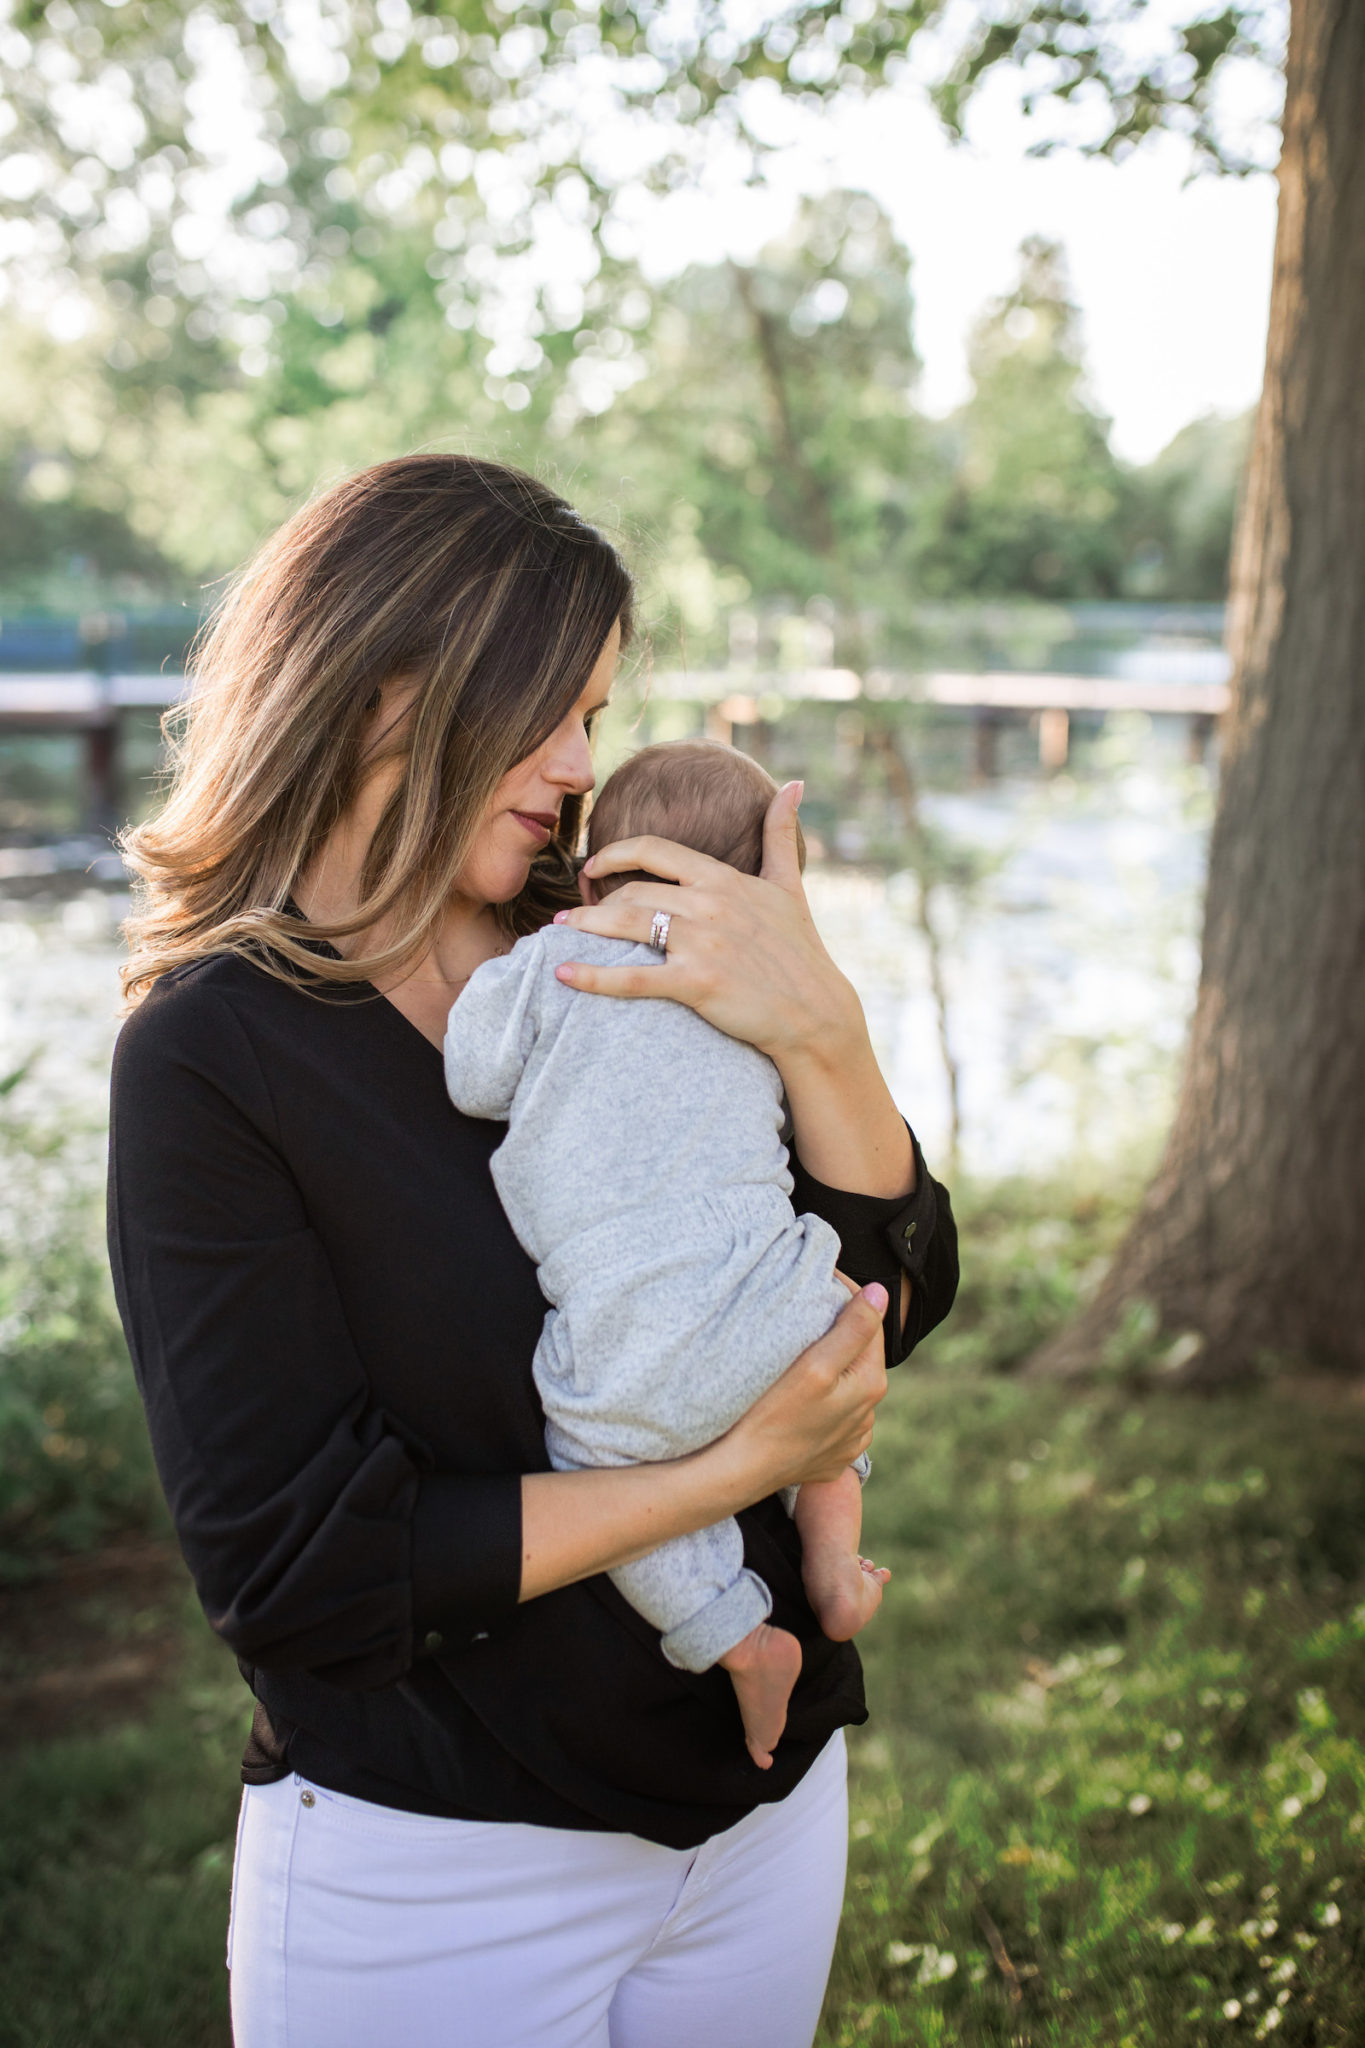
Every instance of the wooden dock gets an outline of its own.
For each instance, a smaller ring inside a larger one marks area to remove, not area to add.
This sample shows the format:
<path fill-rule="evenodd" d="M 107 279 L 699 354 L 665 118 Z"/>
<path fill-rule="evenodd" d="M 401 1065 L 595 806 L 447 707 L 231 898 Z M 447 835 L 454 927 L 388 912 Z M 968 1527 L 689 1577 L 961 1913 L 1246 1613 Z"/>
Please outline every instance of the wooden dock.
<path fill-rule="evenodd" d="M 646 678 L 650 696 L 705 706 L 707 731 L 728 741 L 736 729 L 761 725 L 778 715 L 783 704 L 799 702 L 924 704 L 970 712 L 974 719 L 976 772 L 982 780 L 994 775 L 996 738 L 1004 723 L 1021 717 L 1036 718 L 1040 762 L 1051 771 L 1067 762 L 1071 716 L 1131 712 L 1188 719 L 1191 755 L 1199 756 L 1230 698 L 1226 681 L 1156 681 L 1025 671 L 914 673 L 871 669 L 866 676 L 841 668 L 765 671 L 730 668 L 722 670 L 658 671 Z M 119 792 L 118 736 L 121 720 L 129 712 L 167 709 L 182 699 L 191 685 L 184 673 L 128 674 L 87 671 L 60 673 L 0 673 L 0 735 L 68 732 L 84 734 L 90 823 L 103 830 L 115 818 Z"/>

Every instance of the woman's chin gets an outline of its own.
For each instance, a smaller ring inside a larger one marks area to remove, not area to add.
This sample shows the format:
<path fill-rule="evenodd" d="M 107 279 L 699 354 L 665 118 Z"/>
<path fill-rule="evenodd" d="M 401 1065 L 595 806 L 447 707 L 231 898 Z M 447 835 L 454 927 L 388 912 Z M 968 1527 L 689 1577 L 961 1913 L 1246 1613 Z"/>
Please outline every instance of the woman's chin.
<path fill-rule="evenodd" d="M 461 894 L 472 901 L 488 905 L 503 905 L 515 899 L 527 885 L 533 858 L 495 864 L 462 874 L 457 885 Z"/>

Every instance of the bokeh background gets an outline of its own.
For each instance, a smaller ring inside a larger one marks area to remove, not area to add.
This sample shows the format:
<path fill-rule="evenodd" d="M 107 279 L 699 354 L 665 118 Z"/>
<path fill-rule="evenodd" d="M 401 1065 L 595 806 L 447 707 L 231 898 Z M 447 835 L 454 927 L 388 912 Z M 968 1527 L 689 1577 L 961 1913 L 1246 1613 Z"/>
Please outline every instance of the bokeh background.
<path fill-rule="evenodd" d="M 1138 1302 L 1081 1382 L 1035 1378 L 1027 1363 L 1091 1296 L 1161 1151 L 1197 978 L 1205 845 L 1217 795 L 1229 549 L 1265 343 L 1284 10 L 1130 6 L 563 7 L 375 0 L 13 3 L 0 34 L 0 1733 L 0 2044 L 226 2044 L 223 1928 L 246 1694 L 195 1610 L 160 1507 L 99 1246 L 104 1097 L 127 883 L 110 834 L 157 803 L 161 713 L 186 689 L 191 641 L 235 567 L 311 490 L 363 463 L 417 447 L 459 447 L 534 467 L 608 529 L 639 572 L 644 627 L 599 742 L 603 769 L 644 741 L 706 731 L 805 781 L 810 894 L 824 937 L 860 991 L 885 1068 L 962 1216 L 964 1285 L 955 1316 L 898 1378 L 880 1428 L 869 1537 L 896 1576 L 867 1648 L 874 1719 L 854 1740 L 853 1875 L 822 2043 L 1343 2043 L 1365 2039 L 1363 1428 L 1350 1392 L 1283 1376 L 1196 1398 L 1167 1384 L 1182 1360 Z"/>

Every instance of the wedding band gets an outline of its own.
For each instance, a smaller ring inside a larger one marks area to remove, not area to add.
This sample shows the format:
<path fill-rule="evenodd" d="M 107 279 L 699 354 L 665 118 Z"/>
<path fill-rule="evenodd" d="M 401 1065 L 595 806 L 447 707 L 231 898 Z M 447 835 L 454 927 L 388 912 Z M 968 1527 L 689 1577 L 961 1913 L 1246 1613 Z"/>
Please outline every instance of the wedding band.
<path fill-rule="evenodd" d="M 653 916 L 648 942 L 649 946 L 663 955 L 667 954 L 669 932 L 671 923 L 671 914 L 664 911 L 656 911 Z"/>

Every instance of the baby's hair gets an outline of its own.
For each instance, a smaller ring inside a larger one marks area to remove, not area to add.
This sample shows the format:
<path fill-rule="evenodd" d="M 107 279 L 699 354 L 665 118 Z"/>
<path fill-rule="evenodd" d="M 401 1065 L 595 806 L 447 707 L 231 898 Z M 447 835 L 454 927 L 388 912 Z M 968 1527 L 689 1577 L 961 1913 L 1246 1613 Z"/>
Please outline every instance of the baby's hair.
<path fill-rule="evenodd" d="M 594 801 L 588 824 L 589 855 L 618 840 L 645 834 L 672 840 L 724 862 L 746 874 L 757 875 L 762 868 L 764 816 L 779 785 L 754 759 L 717 741 L 691 740 L 656 744 L 642 749 L 613 772 Z M 640 872 L 605 876 L 593 886 L 599 896 L 642 876 Z M 805 844 L 797 824 L 798 855 L 804 868 Z"/>

